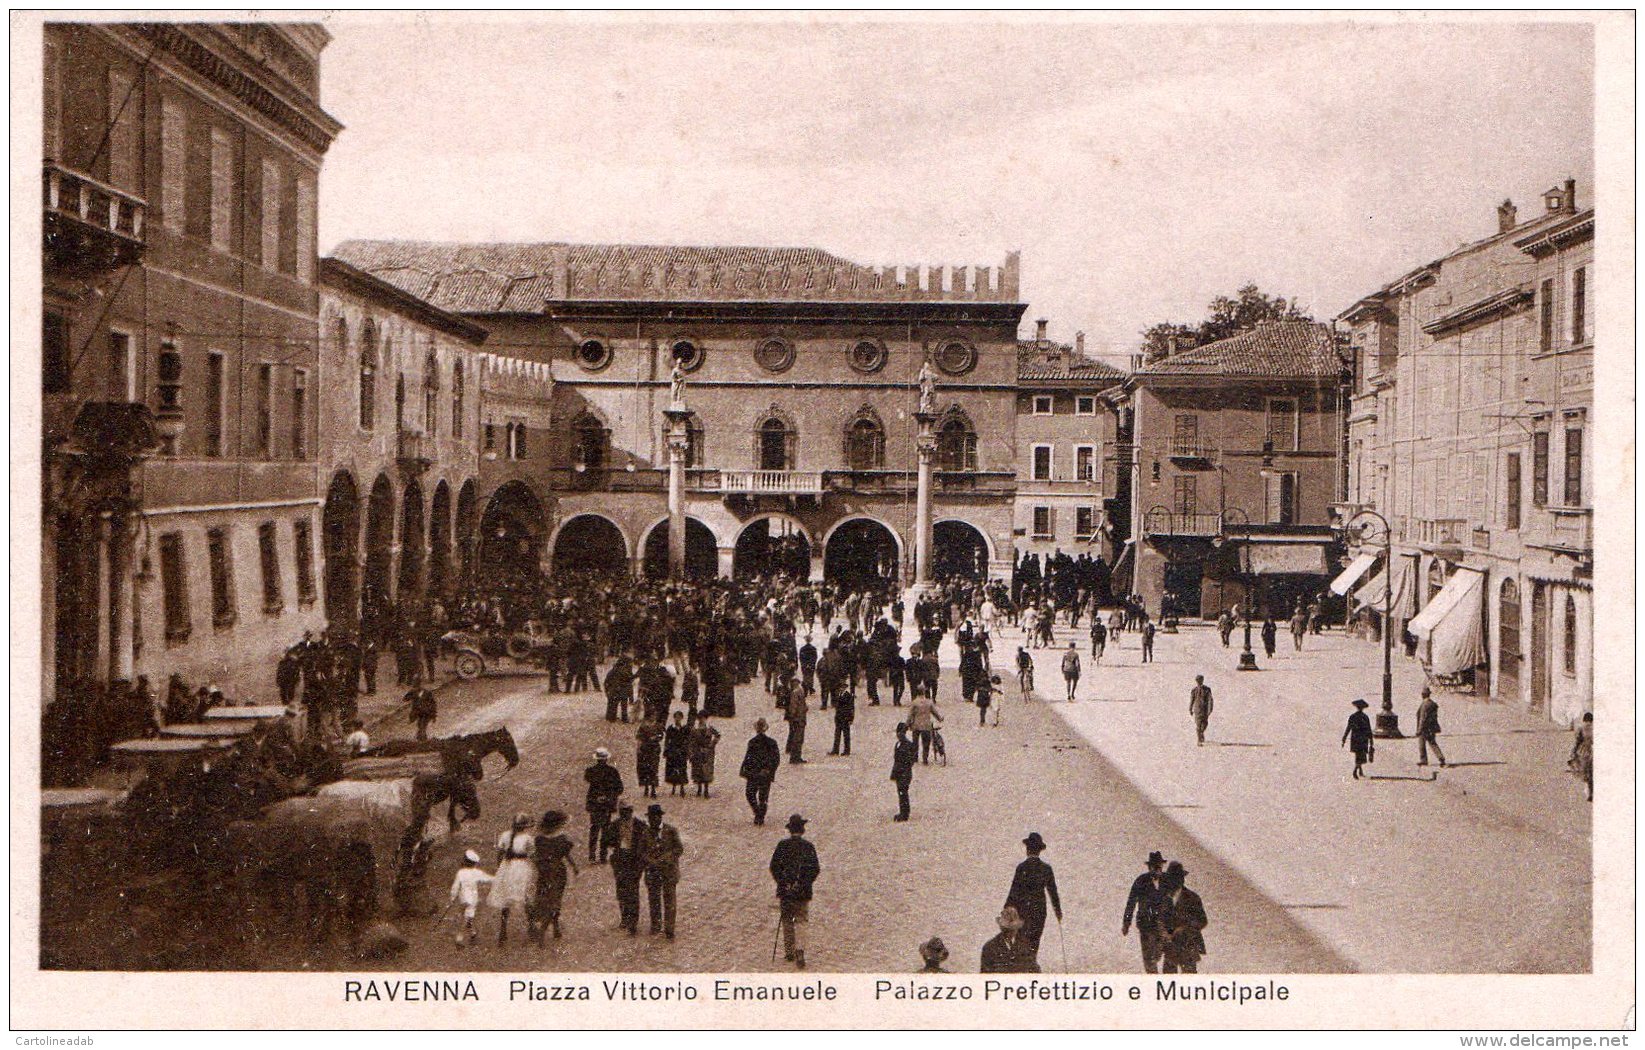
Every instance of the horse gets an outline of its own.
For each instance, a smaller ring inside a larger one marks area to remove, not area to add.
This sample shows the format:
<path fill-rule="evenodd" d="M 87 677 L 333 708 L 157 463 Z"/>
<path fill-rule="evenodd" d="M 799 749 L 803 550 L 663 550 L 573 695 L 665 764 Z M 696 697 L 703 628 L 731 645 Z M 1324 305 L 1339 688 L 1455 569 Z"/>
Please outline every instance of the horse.
<path fill-rule="evenodd" d="M 361 752 L 359 758 L 390 758 L 423 753 L 436 752 L 440 754 L 444 773 L 449 775 L 464 769 L 463 757 L 470 757 L 477 764 L 494 752 L 504 757 L 508 770 L 514 769 L 520 761 L 520 755 L 514 738 L 506 726 L 480 733 L 459 735 L 422 741 L 412 740 L 393 740 Z"/>

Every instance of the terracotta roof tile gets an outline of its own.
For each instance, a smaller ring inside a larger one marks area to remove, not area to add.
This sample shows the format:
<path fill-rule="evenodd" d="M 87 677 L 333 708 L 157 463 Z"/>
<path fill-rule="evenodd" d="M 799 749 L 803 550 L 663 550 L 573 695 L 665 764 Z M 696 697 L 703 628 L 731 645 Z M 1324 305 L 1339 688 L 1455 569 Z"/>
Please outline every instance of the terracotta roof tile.
<path fill-rule="evenodd" d="M 1041 344 L 1033 340 L 1018 340 L 1018 380 L 1037 381 L 1056 381 L 1108 385 L 1123 380 L 1127 374 L 1122 370 L 1077 354 L 1070 345 L 1054 343 Z"/>
<path fill-rule="evenodd" d="M 1304 378 L 1328 378 L 1338 376 L 1345 367 L 1329 327 L 1319 322 L 1276 321 L 1267 322 L 1228 338 L 1178 353 L 1148 365 L 1136 375 L 1139 379 L 1154 375 L 1215 375 L 1235 377 Z"/>

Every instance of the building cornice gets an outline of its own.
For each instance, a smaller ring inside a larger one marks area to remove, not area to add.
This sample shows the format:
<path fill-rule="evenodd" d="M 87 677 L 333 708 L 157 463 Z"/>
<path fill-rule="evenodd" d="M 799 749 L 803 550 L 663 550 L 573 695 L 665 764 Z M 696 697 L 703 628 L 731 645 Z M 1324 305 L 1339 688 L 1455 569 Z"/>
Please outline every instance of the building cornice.
<path fill-rule="evenodd" d="M 330 256 L 320 259 L 319 282 L 323 289 L 328 287 L 372 301 L 401 313 L 412 320 L 478 346 L 490 335 L 487 329 L 464 318 L 439 309 L 391 284 Z"/>
<path fill-rule="evenodd" d="M 1547 228 L 1514 242 L 1516 247 L 1536 258 L 1543 258 L 1571 245 L 1591 240 L 1594 234 L 1595 213 L 1592 208 L 1564 222 Z"/>
<path fill-rule="evenodd" d="M 822 322 L 857 323 L 879 321 L 961 324 L 976 323 L 1017 325 L 1026 309 L 1027 303 L 1002 303 L 918 301 L 812 301 L 746 300 L 742 301 L 638 300 L 559 300 L 546 302 L 542 313 L 488 313 L 467 315 L 481 321 L 486 318 L 549 319 L 567 321 L 651 320 L 660 321 L 711 321 Z"/>
<path fill-rule="evenodd" d="M 1529 306 L 1534 299 L 1534 293 L 1528 285 L 1504 290 L 1437 317 L 1421 325 L 1422 330 L 1429 335 L 1441 335 L 1522 310 Z"/>

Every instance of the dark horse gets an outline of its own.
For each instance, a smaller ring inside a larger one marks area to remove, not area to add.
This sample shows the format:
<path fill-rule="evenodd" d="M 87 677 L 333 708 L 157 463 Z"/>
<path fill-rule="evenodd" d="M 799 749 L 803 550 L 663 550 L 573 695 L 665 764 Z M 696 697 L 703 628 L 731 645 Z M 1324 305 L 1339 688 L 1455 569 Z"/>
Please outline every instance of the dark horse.
<path fill-rule="evenodd" d="M 441 802 L 448 802 L 447 817 L 451 832 L 455 833 L 463 821 L 477 820 L 482 813 L 475 784 L 484 777 L 478 756 L 460 751 L 457 768 L 438 774 L 424 774 L 413 778 L 410 804 L 411 818 L 400 844 L 402 852 L 407 853 L 414 849 L 433 808 Z M 459 818 L 459 806 L 463 812 Z"/>
<path fill-rule="evenodd" d="M 448 776 L 461 772 L 465 767 L 464 759 L 472 759 L 476 767 L 487 756 L 497 753 L 504 757 L 510 771 L 521 761 L 518 748 L 509 730 L 505 726 L 482 733 L 459 735 L 423 741 L 409 740 L 394 740 L 362 752 L 362 757 L 394 757 L 417 753 L 438 752 L 442 755 L 443 773 Z"/>

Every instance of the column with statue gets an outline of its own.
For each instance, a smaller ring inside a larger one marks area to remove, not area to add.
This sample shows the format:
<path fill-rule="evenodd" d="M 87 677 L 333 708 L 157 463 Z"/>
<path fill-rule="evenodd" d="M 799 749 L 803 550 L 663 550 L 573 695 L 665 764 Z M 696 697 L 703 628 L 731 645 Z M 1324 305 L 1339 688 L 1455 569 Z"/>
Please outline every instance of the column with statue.
<path fill-rule="evenodd" d="M 930 587 L 930 562 L 933 523 L 932 492 L 934 466 L 938 449 L 934 428 L 936 420 L 936 376 L 928 357 L 923 364 L 918 377 L 919 397 L 915 418 L 918 426 L 917 445 L 918 468 L 915 525 L 915 549 L 914 586 L 917 591 Z"/>
<path fill-rule="evenodd" d="M 665 433 L 669 467 L 668 482 L 668 574 L 670 579 L 682 579 L 685 574 L 686 552 L 686 523 L 684 501 L 686 461 L 689 448 L 689 412 L 684 399 L 684 372 L 676 362 L 671 374 L 670 402 L 665 409 L 666 429 Z"/>

